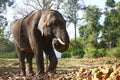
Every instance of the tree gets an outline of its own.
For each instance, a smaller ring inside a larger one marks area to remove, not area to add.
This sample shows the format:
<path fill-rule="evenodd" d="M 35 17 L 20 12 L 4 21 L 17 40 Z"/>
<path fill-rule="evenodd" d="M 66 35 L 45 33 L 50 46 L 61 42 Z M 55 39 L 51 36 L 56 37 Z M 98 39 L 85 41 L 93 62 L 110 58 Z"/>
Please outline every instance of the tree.
<path fill-rule="evenodd" d="M 41 9 L 52 9 L 59 10 L 61 7 L 62 2 L 63 4 L 63 0 L 23 0 L 21 5 L 24 5 L 22 6 L 18 6 L 20 5 L 16 4 L 12 7 L 18 12 L 16 14 L 20 16 L 21 14 L 21 17 L 25 16 L 31 12 L 31 11 Z M 18 18 L 20 17 L 16 16 L 14 16 Z M 27 8 L 24 8 L 25 7 Z"/>
<path fill-rule="evenodd" d="M 87 43 L 85 44 L 90 46 L 88 47 L 96 47 L 98 38 L 98 36 L 100 33 L 101 29 L 101 25 L 99 21 L 100 18 L 102 14 L 101 10 L 96 6 L 93 6 L 89 5 L 86 9 L 85 17 L 84 17 L 86 24 L 81 26 L 80 27 L 79 29 L 80 37 L 84 39 L 83 40 L 84 42 L 82 43 Z"/>
<path fill-rule="evenodd" d="M 5 9 L 6 11 L 7 6 L 11 6 L 14 2 L 14 0 L 1 0 L 0 3 L 0 13 L 2 13 Z"/>
<path fill-rule="evenodd" d="M 0 3 L 0 37 L 3 37 L 4 35 L 4 31 L 5 27 L 7 24 L 8 23 L 5 16 L 4 16 L 6 13 L 7 6 L 10 7 L 14 2 L 14 0 L 1 0 Z"/>
<path fill-rule="evenodd" d="M 106 0 L 106 4 L 105 2 L 106 6 L 113 8 L 111 7 L 115 7 L 115 1 L 113 0 Z"/>
<path fill-rule="evenodd" d="M 75 49 L 76 47 L 76 29 L 78 21 L 81 20 L 81 19 L 78 14 L 79 14 L 79 11 L 82 10 L 86 9 L 85 5 L 84 4 L 83 0 L 67 0 L 64 4 L 64 6 L 63 6 L 65 10 L 64 11 L 65 16 L 67 20 L 69 23 L 73 23 L 74 24 L 75 36 Z"/>
<path fill-rule="evenodd" d="M 114 2 L 116 1 L 112 0 L 109 0 L 111 1 L 107 0 L 107 2 L 105 2 L 109 4 L 106 4 L 106 5 L 105 12 L 104 11 L 105 18 L 103 30 L 103 36 L 106 41 L 108 48 L 113 48 L 118 46 L 119 39 L 120 33 L 119 34 L 120 29 L 119 31 L 120 27 L 120 22 L 119 24 L 120 18 L 120 14 L 119 16 L 120 12 L 120 6 L 116 4 L 119 4 Z"/>
<path fill-rule="evenodd" d="M 5 44 L 11 41 L 7 40 L 9 39 L 6 39 L 5 34 L 6 36 L 5 31 L 5 29 L 8 23 L 6 17 L 3 15 L 5 15 L 7 11 L 7 7 L 9 7 L 13 4 L 14 0 L 1 0 L 0 3 L 0 53 L 3 52 L 4 53 L 6 45 L 7 46 L 9 46 Z M 3 48 L 4 48 L 4 49 L 3 50 Z"/>

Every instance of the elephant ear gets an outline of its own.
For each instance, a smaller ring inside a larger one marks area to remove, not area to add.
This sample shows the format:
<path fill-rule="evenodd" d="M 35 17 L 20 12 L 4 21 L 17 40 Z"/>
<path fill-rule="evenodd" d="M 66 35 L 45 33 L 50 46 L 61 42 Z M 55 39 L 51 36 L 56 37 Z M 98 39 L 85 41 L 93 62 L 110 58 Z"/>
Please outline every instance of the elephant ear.
<path fill-rule="evenodd" d="M 45 26 L 46 26 L 49 21 L 50 17 L 51 14 L 48 14 L 44 12 L 43 14 L 42 12 L 43 16 L 42 14 L 40 21 L 39 19 L 38 28 L 41 32 L 42 36 L 43 36 L 44 32 L 43 30 Z"/>
<path fill-rule="evenodd" d="M 38 26 L 38 28 L 41 32 L 42 37 L 43 35 L 43 29 L 45 25 L 45 21 L 41 18 L 39 21 Z"/>
<path fill-rule="evenodd" d="M 34 16 L 35 20 L 34 21 L 34 28 L 35 30 L 38 29 L 40 30 L 42 35 L 43 35 L 43 25 L 40 23 L 43 23 L 43 20 L 41 19 L 42 15 L 42 10 L 40 10 L 36 11 L 36 14 Z"/>

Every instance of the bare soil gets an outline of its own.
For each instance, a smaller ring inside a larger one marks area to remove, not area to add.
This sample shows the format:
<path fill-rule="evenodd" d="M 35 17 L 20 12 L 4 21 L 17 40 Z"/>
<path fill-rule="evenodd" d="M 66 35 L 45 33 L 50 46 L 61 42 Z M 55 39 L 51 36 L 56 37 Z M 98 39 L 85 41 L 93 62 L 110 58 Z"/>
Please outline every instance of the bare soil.
<path fill-rule="evenodd" d="M 106 71 L 109 68 L 113 67 L 114 68 L 116 66 L 119 66 L 119 67 L 117 67 L 116 67 L 115 71 L 118 68 L 120 70 L 120 65 L 120 60 L 116 59 L 114 59 L 106 57 L 106 58 L 89 59 L 75 59 L 71 58 L 65 59 L 58 59 L 58 63 L 57 67 L 56 72 L 55 74 L 49 73 L 45 74 L 41 76 L 33 75 L 35 76 L 28 76 L 24 77 L 23 75 L 23 77 L 19 76 L 19 64 L 18 59 L 0 59 L 0 80 L 105 80 L 109 79 L 110 80 L 108 77 L 105 79 L 100 78 L 96 76 L 96 79 L 94 79 L 95 74 L 92 74 L 93 70 L 98 69 L 100 69 L 104 67 Z M 34 71 L 35 72 L 36 70 L 35 61 L 33 61 Z M 120 80 L 120 72 L 118 72 L 118 78 L 115 80 Z M 106 74 L 102 74 L 103 77 Z M 46 62 L 45 63 L 46 65 Z M 109 75 L 110 77 L 110 74 Z"/>

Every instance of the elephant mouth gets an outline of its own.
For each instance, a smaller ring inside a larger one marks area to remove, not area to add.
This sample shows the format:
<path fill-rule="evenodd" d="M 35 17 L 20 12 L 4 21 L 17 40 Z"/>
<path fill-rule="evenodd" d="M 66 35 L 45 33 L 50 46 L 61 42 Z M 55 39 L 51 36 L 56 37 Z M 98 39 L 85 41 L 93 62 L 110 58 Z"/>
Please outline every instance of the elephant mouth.
<path fill-rule="evenodd" d="M 60 44 L 65 45 L 65 43 L 59 38 L 56 39 L 58 40 Z"/>
<path fill-rule="evenodd" d="M 64 45 L 63 46 L 66 44 L 59 38 L 54 38 L 52 41 L 52 43 L 55 49 L 56 46 Z"/>
<path fill-rule="evenodd" d="M 54 38 L 52 41 L 52 44 L 53 46 L 57 51 L 62 52 L 66 51 L 68 48 L 69 43 L 64 42 L 62 39 L 58 38 Z M 68 40 L 68 42 L 69 42 L 69 41 Z"/>

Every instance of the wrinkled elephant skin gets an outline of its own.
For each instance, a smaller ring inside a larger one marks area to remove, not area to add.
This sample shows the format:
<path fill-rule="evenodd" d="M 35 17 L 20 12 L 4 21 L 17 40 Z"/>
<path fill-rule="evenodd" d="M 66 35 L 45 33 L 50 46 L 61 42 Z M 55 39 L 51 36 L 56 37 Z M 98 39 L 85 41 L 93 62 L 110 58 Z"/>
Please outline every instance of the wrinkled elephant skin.
<path fill-rule="evenodd" d="M 13 27 L 13 35 L 16 48 L 18 54 L 20 70 L 21 75 L 32 74 L 33 74 L 32 61 L 33 56 L 35 56 L 36 63 L 37 67 L 37 74 L 43 74 L 44 72 L 44 67 L 43 50 L 47 56 L 50 62 L 49 66 L 46 72 L 53 72 L 56 70 L 57 62 L 58 62 L 54 51 L 54 47 L 57 51 L 62 52 L 63 52 L 67 50 L 69 46 L 69 38 L 68 34 L 66 30 L 66 22 L 62 15 L 57 11 L 55 10 L 38 10 L 30 13 L 30 14 L 23 18 L 16 21 Z M 25 65 L 25 58 L 27 59 Z M 26 64 L 27 68 L 25 66 Z"/>

